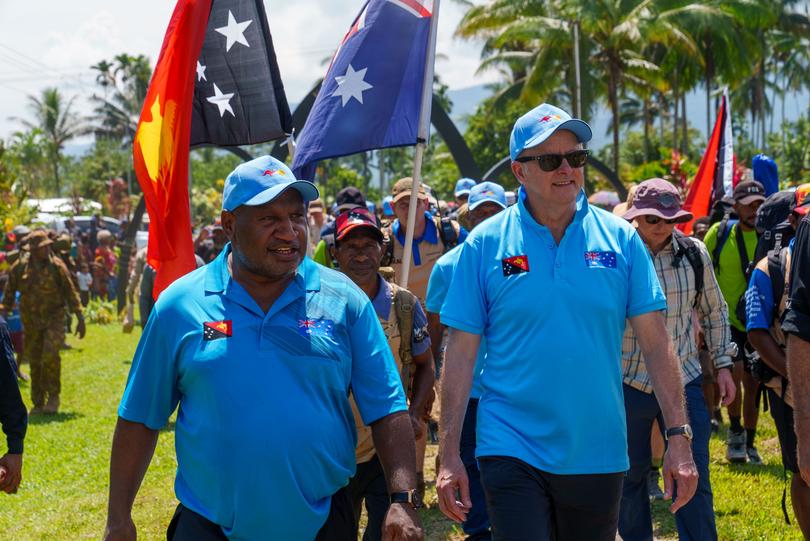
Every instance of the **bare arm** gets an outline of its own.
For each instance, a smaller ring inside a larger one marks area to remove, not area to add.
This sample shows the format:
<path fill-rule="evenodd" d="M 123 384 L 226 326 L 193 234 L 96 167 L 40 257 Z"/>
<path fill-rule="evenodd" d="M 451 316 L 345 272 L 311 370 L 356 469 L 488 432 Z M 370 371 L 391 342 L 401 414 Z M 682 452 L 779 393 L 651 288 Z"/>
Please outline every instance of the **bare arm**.
<path fill-rule="evenodd" d="M 753 329 L 748 332 L 748 338 L 751 344 L 756 350 L 764 362 L 771 368 L 784 377 L 787 377 L 787 359 L 784 351 L 779 346 L 768 331 L 764 329 Z"/>
<path fill-rule="evenodd" d="M 374 445 L 385 475 L 389 493 L 410 491 L 416 489 L 416 456 L 413 433 L 409 416 L 404 412 L 398 412 L 386 416 L 371 424 Z M 422 540 L 424 536 L 418 516 L 413 508 L 406 504 L 393 504 L 386 515 L 384 526 L 383 540 Z"/>
<path fill-rule="evenodd" d="M 630 322 L 637 337 L 667 428 L 681 426 L 688 422 L 684 401 L 684 389 L 679 361 L 675 354 L 662 312 L 650 312 L 631 318 Z M 669 440 L 665 457 L 664 466 L 665 497 L 671 497 L 673 490 L 672 481 L 678 481 L 678 493 L 677 498 L 670 508 L 673 513 L 687 503 L 696 491 L 698 474 L 693 460 L 690 443 L 686 438 L 677 436 Z"/>
<path fill-rule="evenodd" d="M 810 342 L 792 334 L 788 338 L 788 348 L 787 359 L 788 379 L 793 388 L 792 394 L 794 403 L 794 416 L 795 430 L 798 441 L 798 460 L 801 474 L 806 483 L 810 483 L 810 426 L 810 392 L 808 392 L 808 385 L 810 381 Z"/>
<path fill-rule="evenodd" d="M 440 421 L 441 433 L 439 454 L 441 467 L 437 479 L 437 487 L 441 511 L 449 518 L 458 522 L 463 521 L 471 505 L 466 472 L 460 457 L 460 437 L 473 377 L 473 372 L 481 337 L 477 335 L 455 329 L 451 329 L 446 352 L 443 378 L 444 382 L 453 382 L 453 385 L 442 385 L 441 396 L 441 414 Z"/>
<path fill-rule="evenodd" d="M 421 354 L 414 357 L 415 372 L 414 370 L 411 402 L 409 408 L 409 413 L 413 419 L 422 419 L 428 412 L 428 407 L 433 403 L 433 387 L 435 379 L 435 371 L 433 359 L 430 349 Z"/>
<path fill-rule="evenodd" d="M 432 353 L 434 361 L 440 360 L 442 343 L 444 332 L 444 327 L 441 323 L 439 313 L 427 312 L 428 328 L 431 344 Z"/>
<path fill-rule="evenodd" d="M 110 487 L 105 541 L 136 540 L 135 527 L 131 517 L 131 511 L 135 498 L 153 455 L 158 437 L 158 431 L 151 429 L 140 423 L 135 423 L 119 418 L 114 432 L 110 466 Z"/>

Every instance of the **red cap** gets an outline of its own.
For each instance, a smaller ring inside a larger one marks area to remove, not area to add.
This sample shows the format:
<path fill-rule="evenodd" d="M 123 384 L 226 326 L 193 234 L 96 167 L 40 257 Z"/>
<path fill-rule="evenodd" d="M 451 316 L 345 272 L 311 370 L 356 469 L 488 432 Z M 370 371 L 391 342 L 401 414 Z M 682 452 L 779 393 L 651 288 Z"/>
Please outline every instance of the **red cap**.
<path fill-rule="evenodd" d="M 336 238 L 339 242 L 351 231 L 359 227 L 369 228 L 374 231 L 382 242 L 383 237 L 382 233 L 377 223 L 376 217 L 369 212 L 366 208 L 358 207 L 343 212 L 336 218 Z"/>

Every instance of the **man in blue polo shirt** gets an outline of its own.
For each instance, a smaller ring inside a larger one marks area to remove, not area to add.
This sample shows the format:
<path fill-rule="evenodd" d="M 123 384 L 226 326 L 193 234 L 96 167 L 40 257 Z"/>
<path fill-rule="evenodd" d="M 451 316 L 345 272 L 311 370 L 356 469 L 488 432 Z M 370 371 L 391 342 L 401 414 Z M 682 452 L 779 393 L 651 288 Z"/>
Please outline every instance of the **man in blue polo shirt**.
<path fill-rule="evenodd" d="M 354 535 L 355 523 L 345 486 L 354 472 L 355 427 L 348 396 L 350 389 L 364 421 L 371 426 L 376 448 L 386 476 L 392 503 L 385 520 L 385 534 L 404 539 L 424 538 L 412 502 L 416 484 L 413 435 L 403 392 L 388 344 L 368 297 L 345 276 L 306 259 L 306 202 L 319 196 L 314 184 L 296 180 L 286 165 L 268 156 L 239 165 L 227 178 L 223 195 L 222 226 L 231 241 L 215 261 L 177 280 L 158 299 L 139 343 L 120 408 L 112 449 L 107 541 L 136 539 L 130 510 L 154 449 L 159 431 L 179 404 L 175 431 L 178 467 L 175 489 L 180 503 L 168 530 L 169 541 L 246 540 L 344 540 Z"/>
<path fill-rule="evenodd" d="M 451 328 L 443 379 L 457 384 L 442 386 L 440 468 L 437 483 L 441 510 L 451 519 L 463 521 L 470 507 L 467 476 L 459 454 L 459 437 L 469 394 L 477 351 L 482 338 L 486 339 L 487 358 L 481 378 L 483 390 L 478 409 L 477 454 L 494 540 L 580 539 L 615 540 L 623 476 L 629 465 L 622 388 L 621 347 L 626 318 L 630 320 L 638 337 L 671 439 L 663 467 L 667 495 L 673 494 L 673 481 L 678 481 L 678 497 L 670 509 L 677 510 L 693 496 L 698 478 L 688 439 L 690 432 L 684 406 L 684 389 L 662 312 L 667 306 L 648 252 L 632 225 L 606 212 L 589 206 L 583 191 L 583 169 L 589 153 L 582 146 L 592 137 L 589 126 L 558 108 L 544 103 L 517 120 L 509 143 L 513 172 L 521 185 L 518 204 L 479 225 L 465 241 L 441 315 L 442 322 Z"/>
<path fill-rule="evenodd" d="M 462 526 L 468 541 L 489 541 L 491 537 L 483 490 L 481 485 L 477 461 L 475 456 L 476 440 L 477 406 L 481 395 L 480 374 L 485 362 L 486 352 L 485 340 L 483 338 L 477 354 L 470 395 L 465 414 L 460 439 L 460 455 L 465 467 L 468 478 L 471 503 L 471 507 Z M 430 328 L 432 339 L 440 343 L 434 348 L 434 357 L 439 357 L 444 328 L 438 319 L 451 282 L 455 266 L 461 251 L 461 245 L 439 258 L 434 267 L 429 280 L 426 304 L 429 320 L 435 323 Z M 471 188 L 468 201 L 469 211 L 466 225 L 473 229 L 485 220 L 497 214 L 507 208 L 505 192 L 501 186 L 493 182 L 485 181 Z"/>

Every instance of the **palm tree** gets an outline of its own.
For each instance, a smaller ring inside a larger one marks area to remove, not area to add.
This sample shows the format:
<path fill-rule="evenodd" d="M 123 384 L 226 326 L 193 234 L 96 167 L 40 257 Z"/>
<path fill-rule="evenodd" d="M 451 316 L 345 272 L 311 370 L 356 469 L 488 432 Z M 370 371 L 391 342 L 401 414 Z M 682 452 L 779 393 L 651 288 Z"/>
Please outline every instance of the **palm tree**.
<path fill-rule="evenodd" d="M 29 108 L 35 119 L 33 122 L 23 119 L 17 119 L 29 130 L 40 129 L 47 142 L 47 150 L 52 170 L 54 183 L 57 197 L 61 192 L 60 166 L 65 143 L 74 138 L 86 134 L 87 130 L 81 118 L 72 109 L 77 96 L 75 96 L 66 101 L 57 88 L 45 88 L 39 97 L 28 95 Z"/>
<path fill-rule="evenodd" d="M 95 109 L 97 124 L 95 130 L 96 136 L 123 140 L 124 144 L 130 143 L 133 138 L 151 77 L 152 70 L 148 58 L 142 55 L 136 56 L 122 54 L 116 56 L 114 64 L 104 61 L 92 67 L 97 70 L 99 66 L 106 68 L 107 78 L 101 78 L 102 71 L 96 81 L 106 90 L 103 98 L 94 95 L 91 99 L 97 104 Z M 113 91 L 108 96 L 108 89 Z"/>

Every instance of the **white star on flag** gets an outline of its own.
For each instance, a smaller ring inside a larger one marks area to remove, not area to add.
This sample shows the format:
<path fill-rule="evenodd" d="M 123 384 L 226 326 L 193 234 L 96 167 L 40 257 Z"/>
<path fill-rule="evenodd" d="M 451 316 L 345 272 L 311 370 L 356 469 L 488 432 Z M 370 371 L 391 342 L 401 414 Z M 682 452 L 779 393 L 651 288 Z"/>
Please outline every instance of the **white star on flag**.
<path fill-rule="evenodd" d="M 207 67 L 203 65 L 198 61 L 197 60 L 196 72 L 197 76 L 197 80 L 198 82 L 202 80 L 208 81 L 205 75 L 205 71 Z"/>
<path fill-rule="evenodd" d="M 207 101 L 217 106 L 222 119 L 226 111 L 235 117 L 235 114 L 229 102 L 234 95 L 234 93 L 223 94 L 215 83 L 213 85 L 215 94 L 213 96 L 207 97 Z"/>
<path fill-rule="evenodd" d="M 332 96 L 340 96 L 342 100 L 342 107 L 345 107 L 352 98 L 356 99 L 361 104 L 363 104 L 363 91 L 373 88 L 373 86 L 364 81 L 365 74 L 368 68 L 364 68 L 356 72 L 350 64 L 344 76 L 336 76 L 335 80 L 338 86 Z"/>
<path fill-rule="evenodd" d="M 228 25 L 223 27 L 215 28 L 216 32 L 226 36 L 226 53 L 237 42 L 249 47 L 250 46 L 244 35 L 245 29 L 253 22 L 250 19 L 246 21 L 237 23 L 231 11 L 229 9 L 228 16 Z"/>

